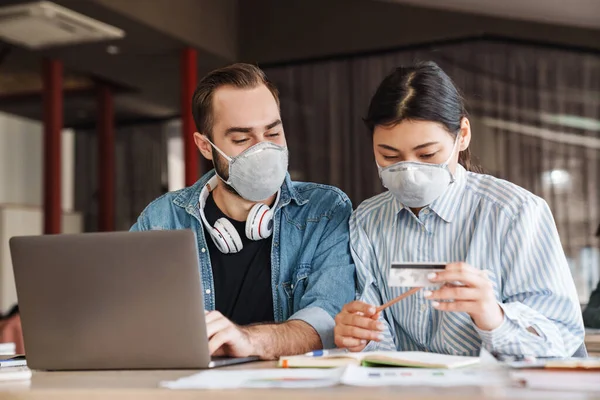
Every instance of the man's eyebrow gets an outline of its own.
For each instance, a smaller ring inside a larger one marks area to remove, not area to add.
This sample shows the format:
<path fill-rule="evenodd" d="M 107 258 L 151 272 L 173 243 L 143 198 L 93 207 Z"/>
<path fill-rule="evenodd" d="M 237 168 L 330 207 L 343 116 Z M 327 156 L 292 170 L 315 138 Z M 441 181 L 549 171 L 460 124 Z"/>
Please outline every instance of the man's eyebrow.
<path fill-rule="evenodd" d="M 253 129 L 253 128 L 249 127 L 245 127 L 235 126 L 233 127 L 228 128 L 225 132 L 225 136 L 226 136 L 232 133 L 252 133 Z M 283 123 L 280 119 L 278 119 L 265 126 L 265 130 L 269 130 Z"/>
<path fill-rule="evenodd" d="M 269 130 L 283 123 L 282 122 L 279 118 L 271 123 L 265 126 L 265 129 L 268 130 Z"/>
<path fill-rule="evenodd" d="M 237 132 L 242 133 L 251 133 L 253 129 L 249 127 L 231 127 L 225 130 L 225 136 L 229 135 L 229 134 Z"/>

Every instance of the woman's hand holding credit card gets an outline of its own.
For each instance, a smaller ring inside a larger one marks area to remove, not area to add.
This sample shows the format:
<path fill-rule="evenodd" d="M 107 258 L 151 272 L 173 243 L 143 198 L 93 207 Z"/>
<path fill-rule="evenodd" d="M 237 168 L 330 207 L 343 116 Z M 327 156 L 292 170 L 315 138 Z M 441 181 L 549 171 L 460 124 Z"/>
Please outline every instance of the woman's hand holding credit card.
<path fill-rule="evenodd" d="M 504 322 L 504 313 L 495 297 L 492 283 L 489 278 L 486 270 L 480 270 L 462 262 L 454 263 L 393 263 L 388 277 L 388 286 L 408 287 L 412 289 L 378 307 L 360 301 L 356 301 L 346 304 L 335 319 L 336 324 L 334 334 L 336 346 L 354 351 L 362 351 L 370 340 L 379 341 L 383 340 L 382 333 L 385 329 L 385 325 L 379 318 L 382 310 L 410 296 L 423 288 L 427 289 L 424 293 L 425 299 L 429 300 L 434 309 L 446 312 L 466 312 L 480 330 L 489 331 L 496 329 Z"/>
<path fill-rule="evenodd" d="M 391 265 L 388 286 L 417 287 L 424 287 L 434 289 L 425 291 L 424 297 L 431 301 L 434 308 L 441 311 L 458 312 L 464 312 L 471 316 L 474 322 L 481 330 L 488 331 L 498 328 L 504 322 L 504 313 L 495 297 L 492 283 L 488 276 L 487 271 L 478 269 L 462 262 L 455 263 L 395 263 Z"/>

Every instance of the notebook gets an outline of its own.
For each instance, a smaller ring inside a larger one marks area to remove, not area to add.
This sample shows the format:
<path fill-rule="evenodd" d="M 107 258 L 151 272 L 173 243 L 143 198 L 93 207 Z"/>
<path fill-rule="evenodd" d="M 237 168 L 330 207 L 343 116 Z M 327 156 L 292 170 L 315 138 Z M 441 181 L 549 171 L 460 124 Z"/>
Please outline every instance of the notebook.
<path fill-rule="evenodd" d="M 349 353 L 330 355 L 318 357 L 305 356 L 303 355 L 297 356 L 281 357 L 278 366 L 284 368 L 330 368 L 348 365 L 359 365 L 371 367 L 378 366 L 422 368 L 451 369 L 477 365 L 480 361 L 478 357 L 471 357 L 440 354 L 425 352 L 404 352 L 382 351 L 380 352 Z"/>
<path fill-rule="evenodd" d="M 564 370 L 591 371 L 600 371 L 600 358 L 596 357 L 589 357 L 587 358 L 572 358 L 561 360 L 550 360 L 545 363 L 545 369 Z"/>
<path fill-rule="evenodd" d="M 0 355 L 0 368 L 9 367 L 14 367 L 27 366 L 27 362 L 25 356 L 26 355 L 16 355 L 8 356 Z"/>

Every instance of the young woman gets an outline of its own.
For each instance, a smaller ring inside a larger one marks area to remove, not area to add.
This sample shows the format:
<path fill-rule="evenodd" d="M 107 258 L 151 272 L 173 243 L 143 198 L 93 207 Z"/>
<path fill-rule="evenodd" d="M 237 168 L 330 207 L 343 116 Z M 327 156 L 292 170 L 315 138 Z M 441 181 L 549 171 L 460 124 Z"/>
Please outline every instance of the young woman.
<path fill-rule="evenodd" d="M 461 96 L 451 80 L 435 63 L 430 62 L 407 68 L 398 68 L 383 80 L 371 101 L 365 122 L 373 136 L 373 148 L 382 183 L 389 190 L 362 203 L 355 212 L 350 222 L 352 254 L 356 263 L 360 300 L 347 304 L 336 318 L 335 344 L 353 351 L 380 350 L 426 351 L 451 354 L 478 355 L 481 347 L 500 354 L 566 357 L 572 355 L 583 342 L 584 332 L 576 291 L 550 210 L 544 200 L 513 184 L 487 175 L 472 172 L 468 147 L 471 139 L 471 129 Z M 409 290 L 401 287 L 389 287 L 387 281 L 391 262 L 447 262 L 443 271 L 428 277 L 433 284 L 376 315 L 374 308 Z M 443 283 L 457 281 L 465 286 L 451 286 Z"/>

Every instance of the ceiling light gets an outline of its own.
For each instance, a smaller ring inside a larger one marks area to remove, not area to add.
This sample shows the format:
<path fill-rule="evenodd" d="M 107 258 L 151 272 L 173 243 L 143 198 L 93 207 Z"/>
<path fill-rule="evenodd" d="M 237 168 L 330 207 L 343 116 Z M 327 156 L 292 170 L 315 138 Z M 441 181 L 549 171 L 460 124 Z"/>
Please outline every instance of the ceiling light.
<path fill-rule="evenodd" d="M 125 36 L 125 31 L 48 1 L 39 1 L 30 3 L 0 7 L 0 37 L 6 41 L 34 49 L 39 49 L 54 46 L 113 39 L 119 39 Z"/>
<path fill-rule="evenodd" d="M 548 186 L 553 186 L 559 188 L 565 188 L 570 185 L 571 179 L 569 172 L 565 170 L 561 169 L 554 169 L 556 170 L 547 171 L 542 174 L 542 179 L 544 184 Z"/>

